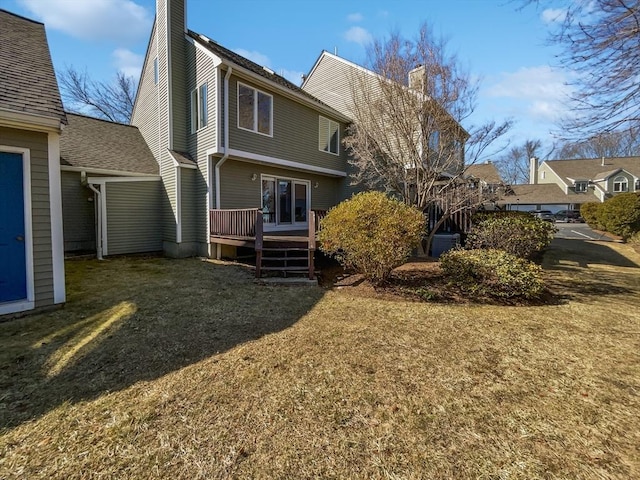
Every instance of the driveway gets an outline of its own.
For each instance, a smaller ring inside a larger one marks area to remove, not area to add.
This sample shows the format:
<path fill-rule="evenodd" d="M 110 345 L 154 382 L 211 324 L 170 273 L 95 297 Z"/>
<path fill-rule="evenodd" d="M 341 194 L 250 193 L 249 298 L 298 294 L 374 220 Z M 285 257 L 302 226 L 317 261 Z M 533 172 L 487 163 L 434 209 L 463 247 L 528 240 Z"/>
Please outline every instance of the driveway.
<path fill-rule="evenodd" d="M 593 230 L 585 223 L 555 223 L 555 226 L 559 229 L 554 238 L 564 239 L 585 240 L 612 241 L 609 237 Z"/>

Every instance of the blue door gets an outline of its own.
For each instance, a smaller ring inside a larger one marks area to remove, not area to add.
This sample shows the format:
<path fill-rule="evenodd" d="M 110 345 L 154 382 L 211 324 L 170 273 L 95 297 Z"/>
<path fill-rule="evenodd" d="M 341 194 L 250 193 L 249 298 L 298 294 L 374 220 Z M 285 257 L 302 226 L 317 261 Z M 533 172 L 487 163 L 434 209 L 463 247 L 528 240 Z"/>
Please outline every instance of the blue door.
<path fill-rule="evenodd" d="M 25 299 L 27 299 L 25 234 L 23 171 L 23 159 L 21 154 L 14 153 L 0 152 L 0 303 Z"/>

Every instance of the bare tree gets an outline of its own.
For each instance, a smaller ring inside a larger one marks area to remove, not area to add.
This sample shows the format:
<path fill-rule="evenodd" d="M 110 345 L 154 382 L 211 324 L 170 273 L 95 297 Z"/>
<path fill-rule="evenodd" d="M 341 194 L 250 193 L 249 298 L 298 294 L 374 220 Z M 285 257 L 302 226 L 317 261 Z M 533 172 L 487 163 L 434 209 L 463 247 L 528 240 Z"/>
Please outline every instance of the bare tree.
<path fill-rule="evenodd" d="M 499 158 L 496 164 L 502 178 L 505 183 L 509 185 L 523 184 L 529 182 L 529 175 L 530 159 L 533 157 L 539 157 L 539 151 L 541 147 L 541 141 L 528 139 L 521 145 L 513 146 Z"/>
<path fill-rule="evenodd" d="M 455 213 L 477 206 L 482 200 L 476 191 L 468 188 L 462 176 L 465 164 L 472 164 L 485 154 L 490 155 L 487 149 L 510 128 L 511 122 L 485 124 L 464 129 L 461 125 L 474 111 L 479 85 L 461 67 L 456 57 L 446 52 L 446 41 L 435 38 L 427 25 L 423 25 L 415 41 L 407 40 L 393 33 L 387 41 L 374 41 L 369 51 L 369 67 L 375 74 L 358 70 L 350 80 L 353 101 L 351 115 L 353 123 L 344 141 L 351 154 L 351 161 L 356 170 L 355 181 L 371 188 L 381 188 L 424 211 L 435 206 L 440 210 L 439 221 L 429 229 L 426 248 L 439 227 Z"/>
<path fill-rule="evenodd" d="M 615 157 L 632 156 L 640 155 L 640 140 L 637 129 L 630 129 L 598 134 L 590 137 L 585 140 L 573 142 L 566 142 L 560 145 L 558 154 L 558 158 L 566 159 L 587 158 Z"/>
<path fill-rule="evenodd" d="M 636 0 L 571 0 L 567 2 L 555 0 L 516 0 L 524 6 L 534 4 L 540 8 L 556 7 L 558 15 L 557 29 L 552 30 L 550 40 L 563 48 L 559 58 L 561 64 L 572 72 L 570 84 L 576 88 L 569 100 L 573 115 L 562 122 L 563 136 L 573 139 L 591 137 L 598 134 L 636 126 L 640 121 L 640 83 L 636 80 L 640 66 L 640 2 Z"/>
<path fill-rule="evenodd" d="M 71 67 L 67 67 L 59 76 L 62 97 L 66 108 L 72 111 L 80 113 L 87 111 L 94 116 L 100 118 L 122 123 L 129 123 L 133 108 L 137 88 L 135 79 L 119 71 L 115 79 L 112 83 L 91 80 L 86 71 L 80 72 Z"/>

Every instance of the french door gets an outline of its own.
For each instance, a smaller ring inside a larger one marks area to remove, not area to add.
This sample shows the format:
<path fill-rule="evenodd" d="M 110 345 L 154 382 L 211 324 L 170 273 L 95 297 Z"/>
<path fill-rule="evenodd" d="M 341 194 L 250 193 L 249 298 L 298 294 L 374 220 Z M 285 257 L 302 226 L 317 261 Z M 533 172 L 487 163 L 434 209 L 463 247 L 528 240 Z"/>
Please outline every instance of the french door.
<path fill-rule="evenodd" d="M 262 208 L 264 224 L 275 228 L 307 227 L 307 219 L 307 213 L 310 206 L 309 191 L 310 185 L 309 181 L 295 179 L 270 176 L 263 175 L 261 184 L 262 204 Z"/>

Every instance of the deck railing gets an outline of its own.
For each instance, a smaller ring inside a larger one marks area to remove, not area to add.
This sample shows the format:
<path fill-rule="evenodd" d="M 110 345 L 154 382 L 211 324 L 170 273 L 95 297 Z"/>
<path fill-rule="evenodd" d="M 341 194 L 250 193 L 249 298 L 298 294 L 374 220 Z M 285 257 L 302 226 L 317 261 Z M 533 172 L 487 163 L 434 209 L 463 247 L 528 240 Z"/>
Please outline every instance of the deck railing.
<path fill-rule="evenodd" d="M 210 235 L 226 236 L 255 237 L 256 233 L 256 222 L 258 217 L 259 209 L 236 209 L 232 210 L 226 209 L 216 209 L 210 210 Z"/>

